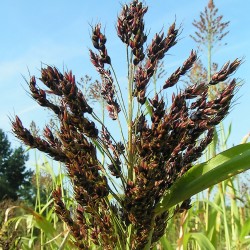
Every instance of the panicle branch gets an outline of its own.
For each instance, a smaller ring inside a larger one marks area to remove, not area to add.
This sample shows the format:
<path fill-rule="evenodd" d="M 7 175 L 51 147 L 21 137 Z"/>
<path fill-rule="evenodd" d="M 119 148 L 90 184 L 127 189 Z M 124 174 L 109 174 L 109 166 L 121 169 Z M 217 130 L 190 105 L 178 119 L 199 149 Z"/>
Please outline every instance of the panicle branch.
<path fill-rule="evenodd" d="M 199 30 L 197 31 L 196 31 L 194 35 L 191 35 L 191 38 L 197 43 L 201 46 L 205 46 L 206 47 L 211 45 L 213 49 L 216 44 L 218 45 L 229 32 L 230 31 L 225 31 L 228 26 L 230 22 L 229 21 L 225 22 L 222 21 L 223 17 L 222 15 L 218 15 L 218 8 L 215 7 L 213 0 L 210 0 L 207 6 L 204 11 L 200 13 L 200 20 L 194 20 L 193 25 Z"/>
<path fill-rule="evenodd" d="M 88 249 L 89 242 L 85 239 L 91 239 L 98 244 L 102 243 L 110 248 L 114 243 L 114 235 L 110 229 L 111 227 L 110 214 L 107 210 L 107 205 L 105 199 L 109 193 L 109 188 L 106 177 L 99 172 L 103 167 L 97 158 L 96 148 L 89 139 L 96 139 L 98 136 L 98 130 L 93 122 L 88 120 L 85 116 L 86 113 L 92 114 L 92 109 L 88 104 L 82 93 L 76 85 L 75 78 L 71 71 L 67 72 L 63 75 L 55 68 L 49 66 L 41 70 L 41 80 L 50 90 L 43 90 L 37 87 L 35 77 L 31 77 L 30 84 L 30 89 L 32 97 L 42 106 L 51 109 L 58 118 L 61 128 L 57 131 L 52 131 L 47 125 L 44 129 L 44 139 L 39 136 L 33 136 L 29 130 L 23 127 L 21 120 L 17 117 L 12 123 L 13 130 L 17 137 L 30 147 L 38 149 L 48 154 L 56 160 L 64 163 L 67 169 L 68 173 L 73 185 L 74 195 L 79 208 L 83 209 L 77 211 L 78 218 L 76 222 L 70 215 L 64 204 L 58 191 L 54 191 L 53 195 L 55 203 L 56 212 L 60 217 L 68 226 L 74 238 L 79 249 Z M 48 100 L 46 93 L 50 95 L 54 95 L 59 96 L 60 101 L 55 104 Z M 96 232 L 92 231 L 92 223 L 98 225 Z M 93 219 L 91 223 L 83 219 L 87 216 Z M 102 216 L 105 216 L 106 220 L 104 223 Z M 103 230 L 99 229 L 103 226 Z M 107 212 L 101 212 L 102 210 Z"/>
<path fill-rule="evenodd" d="M 176 44 L 176 41 L 178 33 L 178 29 L 175 28 L 175 23 L 173 23 L 170 27 L 168 31 L 167 35 L 165 38 L 163 32 L 160 34 L 156 34 L 150 45 L 148 46 L 147 53 L 147 57 L 144 66 L 139 66 L 135 74 L 134 79 L 135 85 L 134 96 L 138 98 L 137 99 L 140 104 L 144 104 L 146 100 L 146 90 L 147 86 L 150 81 L 150 80 L 156 71 L 157 67 L 159 61 L 164 58 L 165 54 L 170 48 Z"/>
<path fill-rule="evenodd" d="M 110 70 L 106 70 L 105 68 L 105 64 L 111 65 L 111 60 L 108 54 L 105 44 L 107 40 L 104 34 L 102 34 L 100 30 L 101 26 L 102 25 L 98 24 L 92 29 L 92 42 L 94 47 L 98 50 L 99 50 L 99 55 L 94 53 L 91 49 L 90 52 L 90 59 L 100 76 L 102 81 L 101 94 L 103 97 L 107 104 L 106 108 L 107 108 L 110 117 L 114 120 L 116 120 L 119 112 L 121 111 L 120 107 L 115 97 L 115 88 L 113 79 Z"/>
<path fill-rule="evenodd" d="M 133 0 L 129 6 L 125 4 L 118 18 L 117 25 L 117 32 L 118 36 L 125 44 L 131 48 L 134 56 L 133 63 L 136 66 L 144 59 L 145 55 L 144 51 L 143 46 L 147 39 L 147 37 L 144 32 L 144 23 L 143 18 L 148 9 L 148 7 L 143 6 L 142 2 L 137 1 L 139 0 Z"/>

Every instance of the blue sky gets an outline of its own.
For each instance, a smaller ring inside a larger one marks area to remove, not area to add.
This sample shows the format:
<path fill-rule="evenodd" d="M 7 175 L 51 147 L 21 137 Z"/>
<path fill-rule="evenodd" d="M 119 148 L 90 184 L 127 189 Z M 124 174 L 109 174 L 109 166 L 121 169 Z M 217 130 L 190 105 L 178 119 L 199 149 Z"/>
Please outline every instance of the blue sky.
<path fill-rule="evenodd" d="M 90 33 L 90 24 L 101 22 L 106 31 L 108 50 L 120 79 L 124 79 L 126 71 L 121 69 L 125 62 L 123 57 L 125 50 L 115 31 L 116 16 L 120 11 L 121 1 L 107 0 L 103 1 L 91 0 L 62 1 L 57 0 L 31 1 L 10 0 L 0 2 L 0 28 L 1 32 L 0 61 L 0 85 L 1 89 L 0 96 L 0 128 L 7 132 L 14 145 L 19 145 L 10 132 L 11 128 L 8 116 L 19 115 L 25 125 L 28 126 L 32 120 L 37 121 L 40 128 L 49 120 L 48 112 L 44 111 L 32 100 L 27 92 L 28 88 L 22 76 L 29 78 L 29 74 L 39 76 L 39 71 L 42 63 L 54 65 L 60 69 L 71 69 L 78 80 L 86 74 L 96 74 L 88 58 L 88 48 L 91 48 Z M 234 76 L 243 80 L 244 84 L 237 94 L 237 100 L 225 123 L 233 122 L 232 133 L 229 143 L 236 144 L 240 142 L 243 136 L 250 132 L 250 119 L 249 115 L 250 101 L 250 30 L 248 26 L 250 22 L 250 1 L 236 0 L 218 0 L 214 2 L 219 9 L 219 13 L 224 15 L 224 21 L 230 21 L 229 33 L 225 39 L 228 45 L 217 50 L 213 58 L 220 66 L 228 60 L 233 60 L 237 57 L 244 57 L 244 63 Z M 182 24 L 183 30 L 181 34 L 179 43 L 170 51 L 170 55 L 165 61 L 167 73 L 174 71 L 188 56 L 192 48 L 196 49 L 196 45 L 189 36 L 195 32 L 192 21 L 199 18 L 199 12 L 203 10 L 208 0 L 195 0 L 191 1 L 181 0 L 177 1 L 161 0 L 148 0 L 149 10 L 146 16 L 146 28 L 149 32 L 149 42 L 155 33 L 163 29 L 167 30 L 168 26 L 176 19 L 178 24 Z"/>

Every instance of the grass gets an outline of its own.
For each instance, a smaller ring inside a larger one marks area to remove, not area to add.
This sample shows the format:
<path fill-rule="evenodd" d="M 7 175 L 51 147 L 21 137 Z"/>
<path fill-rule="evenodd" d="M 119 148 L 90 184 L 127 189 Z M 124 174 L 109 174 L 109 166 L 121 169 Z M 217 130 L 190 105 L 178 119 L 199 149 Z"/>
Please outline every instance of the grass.
<path fill-rule="evenodd" d="M 192 206 L 189 210 L 185 210 L 180 216 L 174 216 L 168 221 L 166 233 L 160 240 L 154 248 L 167 250 L 176 249 L 188 249 L 192 250 L 205 249 L 240 249 L 245 250 L 249 249 L 250 241 L 249 235 L 250 225 L 250 197 L 249 190 L 241 184 L 242 177 L 238 176 L 220 184 L 212 190 L 208 201 L 204 192 L 199 194 L 193 198 Z M 65 223 L 58 218 L 52 206 L 53 202 L 51 192 L 48 192 L 45 199 L 36 195 L 36 204 L 41 204 L 33 208 L 18 204 L 14 206 L 7 203 L 3 210 L 6 213 L 1 215 L 5 220 L 1 228 L 1 237 L 2 239 L 8 235 L 16 233 L 15 237 L 11 238 L 14 248 L 14 242 L 18 242 L 22 249 L 76 249 L 72 243 L 72 238 Z M 56 174 L 48 160 L 44 155 L 43 160 L 45 164 L 37 164 L 37 170 L 36 175 L 38 180 L 37 184 L 40 190 L 39 194 L 43 193 L 42 188 L 44 184 L 40 183 L 41 171 L 49 177 L 52 186 L 56 186 L 60 183 L 64 183 L 62 186 L 66 196 L 65 201 L 68 207 L 75 206 L 71 195 L 71 187 L 66 184 L 69 181 L 60 166 L 58 166 L 59 172 Z M 102 249 L 94 246 L 93 245 L 92 249 Z M 14 213 L 19 213 L 18 217 Z"/>
<path fill-rule="evenodd" d="M 165 235 L 158 242 L 153 249 L 157 250 L 186 249 L 194 250 L 203 249 L 240 249 L 245 250 L 249 249 L 250 241 L 249 235 L 250 225 L 250 196 L 248 186 L 246 181 L 242 183 L 242 176 L 236 176 L 209 189 L 210 194 L 208 197 L 205 192 L 199 193 L 193 198 L 192 207 L 188 210 L 184 210 L 180 216 L 172 215 L 168 222 Z M 72 242 L 73 239 L 66 224 L 58 218 L 53 207 L 52 190 L 58 186 L 62 187 L 61 192 L 64 193 L 64 202 L 68 208 L 73 208 L 75 205 L 72 195 L 72 186 L 69 185 L 69 180 L 64 168 L 59 164 L 56 166 L 57 172 L 52 161 L 43 155 L 40 160 L 36 158 L 36 167 L 35 184 L 37 189 L 37 193 L 34 207 L 28 207 L 23 204 L 17 204 L 13 205 L 6 202 L 2 202 L 3 210 L 5 213 L 1 214 L 2 221 L 1 225 L 1 240 L 6 242 L 5 237 L 8 237 L 9 241 L 8 247 L 12 246 L 14 250 L 18 246 L 24 249 L 76 249 Z M 90 242 L 91 249 L 103 249 L 95 246 Z M 2 242 L 2 250 L 12 248 L 4 248 Z"/>

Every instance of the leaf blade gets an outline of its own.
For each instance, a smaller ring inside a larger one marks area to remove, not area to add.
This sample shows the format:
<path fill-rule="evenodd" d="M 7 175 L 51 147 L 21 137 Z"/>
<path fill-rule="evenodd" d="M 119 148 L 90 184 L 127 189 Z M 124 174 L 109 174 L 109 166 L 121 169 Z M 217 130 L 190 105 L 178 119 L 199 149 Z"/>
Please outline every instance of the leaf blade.
<path fill-rule="evenodd" d="M 204 190 L 209 187 L 229 178 L 246 170 L 250 168 L 250 143 L 246 143 L 231 148 L 219 154 L 213 158 L 206 162 L 198 164 L 193 167 L 185 174 L 175 182 L 155 208 L 155 212 L 158 214 L 163 212 L 182 201 L 188 199 L 192 196 Z"/>

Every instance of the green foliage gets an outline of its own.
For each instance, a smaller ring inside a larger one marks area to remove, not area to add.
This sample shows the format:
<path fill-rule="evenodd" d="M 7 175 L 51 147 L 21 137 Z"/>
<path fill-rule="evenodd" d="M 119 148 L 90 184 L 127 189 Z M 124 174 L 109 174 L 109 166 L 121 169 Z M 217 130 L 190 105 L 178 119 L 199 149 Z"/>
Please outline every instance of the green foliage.
<path fill-rule="evenodd" d="M 182 245 L 186 249 L 194 250 L 203 249 L 212 245 L 211 249 L 225 249 L 225 221 L 223 221 L 223 214 L 225 209 L 227 215 L 226 222 L 229 229 L 230 238 L 232 249 L 239 249 L 246 250 L 249 243 L 248 235 L 250 226 L 250 196 L 248 190 L 241 190 L 241 187 L 237 185 L 236 179 L 233 183 L 227 182 L 224 194 L 228 194 L 225 198 L 227 204 L 224 210 L 219 191 L 212 194 L 209 200 L 202 198 L 202 192 L 198 195 L 192 205 L 191 209 L 180 214 L 177 214 L 168 221 L 166 233 L 155 246 L 153 250 L 166 250 L 181 249 Z M 18 241 L 23 247 L 23 249 L 58 249 L 62 246 L 62 249 L 75 249 L 72 243 L 72 238 L 69 234 L 69 231 L 65 224 L 57 217 L 53 208 L 53 202 L 51 198 L 51 193 L 47 193 L 46 199 L 36 196 L 36 199 L 42 201 L 39 207 L 29 208 L 20 204 L 7 204 L 2 209 L 5 213 L 8 219 L 2 231 L 9 235 L 13 232 L 13 242 Z M 65 201 L 68 207 L 74 207 L 74 202 L 71 198 L 70 186 L 65 185 L 68 181 L 66 176 L 60 169 L 57 175 L 51 165 L 46 158 L 42 158 L 45 163 L 37 166 L 37 176 L 39 181 L 40 191 L 43 189 L 44 184 L 40 182 L 40 173 L 43 172 L 51 181 L 51 186 L 56 186 L 60 183 L 65 189 L 61 191 L 65 194 Z M 208 227 L 206 227 L 206 208 L 208 204 Z M 90 249 L 98 249 L 92 245 Z M 181 237 L 179 232 L 183 232 Z M 245 192 L 243 197 L 242 192 Z"/>
<path fill-rule="evenodd" d="M 175 183 L 167 192 L 160 203 L 156 207 L 156 213 L 161 213 L 167 210 L 182 201 L 187 199 L 196 194 L 226 179 L 249 169 L 250 169 L 250 143 L 246 143 L 231 148 L 219 154 L 207 162 L 195 165 L 188 172 L 176 181 Z"/>
<path fill-rule="evenodd" d="M 26 168 L 25 164 L 28 159 L 28 155 L 27 155 L 22 147 L 15 149 L 11 149 L 11 145 L 7 137 L 4 132 L 0 129 L 0 200 L 7 198 L 15 200 L 19 198 L 26 199 L 24 200 L 30 199 L 31 194 L 30 191 L 30 186 L 31 188 L 30 182 L 32 174 L 32 171 Z"/>
<path fill-rule="evenodd" d="M 191 209 L 183 212 L 180 216 L 174 216 L 168 223 L 166 235 L 160 240 L 162 249 L 171 249 L 170 247 L 164 248 L 163 242 L 171 238 L 171 246 L 175 249 L 188 249 L 192 250 L 205 249 L 204 247 L 208 244 L 208 249 L 216 249 L 220 250 L 225 249 L 237 249 L 248 250 L 249 244 L 249 223 L 250 213 L 249 209 L 250 203 L 250 195 L 249 190 L 245 190 L 243 195 L 243 191 L 241 186 L 238 186 L 237 177 L 234 177 L 234 181 L 229 180 L 222 183 L 211 193 L 209 201 L 203 196 L 207 193 L 203 192 L 196 196 Z"/>
<path fill-rule="evenodd" d="M 66 188 L 61 190 L 65 194 L 66 198 L 70 196 L 67 190 L 66 179 L 65 175 L 60 171 L 56 174 L 46 158 L 43 158 L 44 162 L 43 164 L 36 163 L 36 170 L 35 175 L 37 192 L 35 196 L 34 206 L 28 206 L 19 202 L 20 203 L 11 203 L 7 206 L 5 206 L 1 215 L 3 219 L 2 228 L 1 226 L 0 242 L 5 241 L 5 235 L 13 233 L 18 236 L 9 243 L 14 244 L 17 239 L 19 244 L 22 245 L 22 249 L 74 249 L 73 244 L 68 240 L 69 236 L 69 232 L 63 223 L 63 222 L 58 219 L 54 211 L 51 193 L 53 187 L 60 185 Z M 71 198 L 65 199 L 68 207 L 73 205 Z"/>

